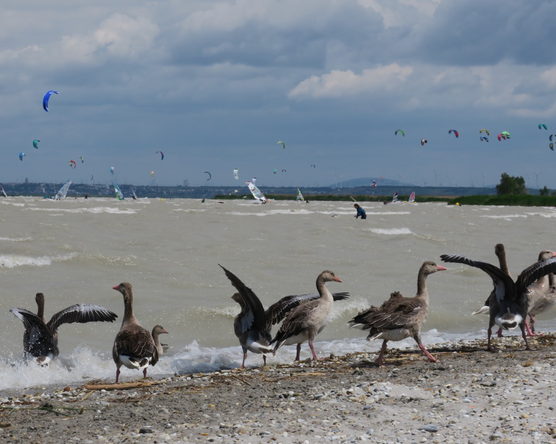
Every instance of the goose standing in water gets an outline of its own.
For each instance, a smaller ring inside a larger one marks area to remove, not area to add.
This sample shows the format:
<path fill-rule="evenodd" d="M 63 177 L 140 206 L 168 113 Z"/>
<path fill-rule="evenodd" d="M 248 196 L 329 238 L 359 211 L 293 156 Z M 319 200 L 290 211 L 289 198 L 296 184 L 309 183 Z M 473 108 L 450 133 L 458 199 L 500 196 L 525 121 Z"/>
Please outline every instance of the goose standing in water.
<path fill-rule="evenodd" d="M 386 351 L 388 341 L 399 341 L 411 336 L 415 340 L 419 347 L 431 362 L 439 361 L 430 354 L 421 341 L 420 330 L 428 315 L 429 299 L 426 283 L 427 276 L 438 271 L 446 270 L 446 268 L 431 261 L 425 261 L 418 271 L 417 294 L 413 297 L 405 297 L 398 292 L 392 293 L 389 299 L 379 307 L 373 306 L 355 316 L 348 324 L 351 328 L 356 327 L 366 330 L 370 329 L 367 340 L 383 339 L 383 343 L 376 362 L 378 366 L 384 366 L 384 355 Z"/>
<path fill-rule="evenodd" d="M 316 299 L 298 306 L 289 313 L 284 320 L 271 344 L 275 344 L 274 349 L 274 353 L 283 345 L 297 344 L 297 352 L 295 360 L 299 362 L 300 356 L 301 344 L 307 340 L 314 360 L 318 360 L 313 343 L 317 335 L 322 331 L 329 321 L 334 301 L 334 297 L 326 287 L 326 282 L 342 282 L 332 271 L 324 270 L 318 277 L 316 281 L 317 289 L 320 297 Z"/>
<path fill-rule="evenodd" d="M 488 263 L 472 260 L 460 255 L 441 255 L 441 259 L 446 262 L 460 263 L 481 269 L 491 277 L 495 288 L 490 299 L 490 317 L 487 335 L 487 351 L 495 351 L 491 344 L 492 328 L 495 324 L 507 330 L 512 330 L 519 325 L 527 350 L 531 350 L 527 338 L 525 327 L 525 322 L 528 310 L 528 286 L 543 276 L 556 271 L 556 257 L 536 263 L 522 271 L 515 282 L 499 268 Z"/>
<path fill-rule="evenodd" d="M 120 372 L 120 367 L 123 365 L 131 369 L 143 370 L 144 378 L 147 374 L 147 368 L 149 364 L 153 366 L 158 362 L 159 356 L 155 342 L 149 331 L 142 327 L 134 315 L 133 310 L 133 302 L 132 285 L 129 283 L 121 283 L 120 285 L 112 287 L 123 295 L 124 305 L 124 315 L 121 327 L 115 339 L 112 352 L 113 358 L 117 367 L 116 376 L 116 383 L 118 383 Z"/>
<path fill-rule="evenodd" d="M 160 325 L 155 325 L 152 330 L 151 334 L 155 343 L 159 358 L 163 355 L 163 354 L 166 348 L 167 350 L 167 344 L 163 344 L 160 342 L 159 335 L 162 334 L 169 334 L 169 332 Z"/>
<path fill-rule="evenodd" d="M 245 362 L 248 350 L 254 353 L 263 354 L 263 363 L 266 367 L 266 354 L 274 353 L 274 349 L 270 346 L 272 326 L 282 321 L 290 311 L 297 307 L 320 297 L 319 293 L 286 296 L 273 304 L 265 311 L 261 302 L 254 292 L 248 287 L 234 274 L 220 265 L 233 285 L 238 291 L 231 298 L 241 306 L 241 312 L 234 318 L 234 331 L 239 340 L 243 350 L 243 359 L 241 368 L 245 368 Z M 334 300 L 348 299 L 348 293 L 333 293 Z"/>
<path fill-rule="evenodd" d="M 58 329 L 62 324 L 96 322 L 112 322 L 117 318 L 116 314 L 100 306 L 88 304 L 76 304 L 66 308 L 53 315 L 50 321 L 47 322 L 44 314 L 45 300 L 43 293 L 37 293 L 35 298 L 38 308 L 37 315 L 23 308 L 11 308 L 10 312 L 23 322 L 25 330 L 23 338 L 24 353 L 26 357 L 34 357 L 40 365 L 45 366 L 53 359 L 59 355 L 58 342 Z"/>

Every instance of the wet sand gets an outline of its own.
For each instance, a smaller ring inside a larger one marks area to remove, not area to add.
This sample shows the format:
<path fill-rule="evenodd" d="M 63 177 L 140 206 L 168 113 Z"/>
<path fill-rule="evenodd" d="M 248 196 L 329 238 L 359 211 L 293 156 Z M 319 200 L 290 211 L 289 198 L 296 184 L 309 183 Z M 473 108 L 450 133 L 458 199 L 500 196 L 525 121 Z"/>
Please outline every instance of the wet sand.
<path fill-rule="evenodd" d="M 530 340 L 536 351 L 524 351 L 523 341 L 515 336 L 496 340 L 497 353 L 485 352 L 485 341 L 443 344 L 429 349 L 441 362 L 429 363 L 418 349 L 388 351 L 386 357 L 387 366 L 378 369 L 374 363 L 375 353 L 360 353 L 286 365 L 177 376 L 156 380 L 136 378 L 135 384 L 113 386 L 113 378 L 103 381 L 89 381 L 81 387 L 55 387 L 0 394 L 0 441 L 22 443 L 99 442 L 131 442 L 319 443 L 323 442 L 434 443 L 532 442 L 551 443 L 556 440 L 556 335 L 549 334 Z"/>

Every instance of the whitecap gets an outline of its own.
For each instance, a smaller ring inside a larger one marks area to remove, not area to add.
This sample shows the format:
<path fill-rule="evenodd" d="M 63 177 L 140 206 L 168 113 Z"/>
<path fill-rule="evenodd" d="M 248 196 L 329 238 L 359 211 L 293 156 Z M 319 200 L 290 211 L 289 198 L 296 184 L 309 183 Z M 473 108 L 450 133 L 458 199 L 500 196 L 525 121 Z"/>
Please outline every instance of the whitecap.
<path fill-rule="evenodd" d="M 377 234 L 392 235 L 402 235 L 415 234 L 408 228 L 393 228 L 385 229 L 375 228 L 371 228 L 370 231 Z"/>
<path fill-rule="evenodd" d="M 0 266 L 7 268 L 13 268 L 21 266 L 39 266 L 37 267 L 47 266 L 51 265 L 53 261 L 56 262 L 61 262 L 69 260 L 76 256 L 75 252 L 70 254 L 57 256 L 49 256 L 35 257 L 16 255 L 0 255 Z"/>

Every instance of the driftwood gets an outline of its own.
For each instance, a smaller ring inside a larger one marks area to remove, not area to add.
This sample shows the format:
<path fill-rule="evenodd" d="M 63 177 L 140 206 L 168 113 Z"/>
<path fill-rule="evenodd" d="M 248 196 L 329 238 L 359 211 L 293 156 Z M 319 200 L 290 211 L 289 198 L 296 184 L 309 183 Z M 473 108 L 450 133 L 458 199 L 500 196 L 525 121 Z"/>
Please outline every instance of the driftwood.
<path fill-rule="evenodd" d="M 139 381 L 135 382 L 112 384 L 87 384 L 83 387 L 88 390 L 124 390 L 136 388 L 140 388 L 149 387 L 158 383 L 154 381 Z"/>

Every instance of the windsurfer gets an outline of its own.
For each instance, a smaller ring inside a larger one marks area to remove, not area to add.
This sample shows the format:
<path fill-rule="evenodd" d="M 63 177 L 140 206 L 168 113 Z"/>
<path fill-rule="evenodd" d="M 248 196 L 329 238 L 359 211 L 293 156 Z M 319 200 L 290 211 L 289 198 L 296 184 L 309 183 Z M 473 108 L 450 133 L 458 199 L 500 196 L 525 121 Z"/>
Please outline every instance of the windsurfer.
<path fill-rule="evenodd" d="M 361 217 L 361 219 L 366 219 L 366 213 L 364 209 L 360 207 L 360 205 L 356 203 L 355 205 L 354 203 L 354 208 L 356 208 L 357 212 L 355 216 L 357 220 L 357 218 Z"/>

